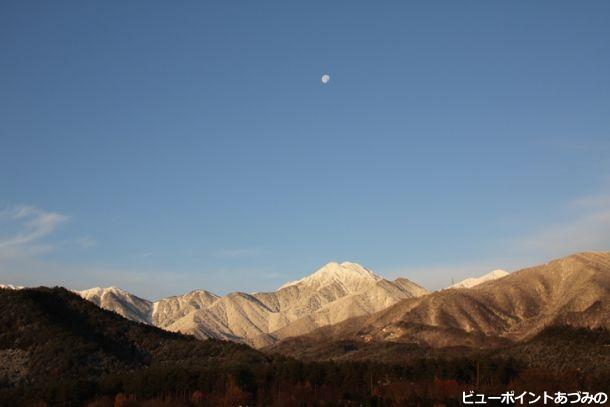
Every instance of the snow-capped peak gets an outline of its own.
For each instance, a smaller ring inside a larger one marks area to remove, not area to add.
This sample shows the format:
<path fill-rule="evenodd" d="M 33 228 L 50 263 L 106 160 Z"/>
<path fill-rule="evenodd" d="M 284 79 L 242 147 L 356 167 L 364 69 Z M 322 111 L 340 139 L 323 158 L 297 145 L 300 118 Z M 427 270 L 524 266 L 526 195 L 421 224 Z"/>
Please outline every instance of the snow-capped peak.
<path fill-rule="evenodd" d="M 22 286 L 15 285 L 9 284 L 0 284 L 0 289 L 4 289 L 19 290 L 25 288 Z"/>
<path fill-rule="evenodd" d="M 340 264 L 336 262 L 330 262 L 325 265 L 312 274 L 299 280 L 293 281 L 285 284 L 278 289 L 296 285 L 304 285 L 317 288 L 335 283 L 339 283 L 349 289 L 358 289 L 363 284 L 369 284 L 383 279 L 369 270 L 356 263 L 348 262 L 344 262 Z"/>
<path fill-rule="evenodd" d="M 150 323 L 152 304 L 150 301 L 138 297 L 118 287 L 110 286 L 112 287 L 96 287 L 80 291 L 74 291 L 84 299 L 89 301 L 105 309 L 116 312 L 126 318 L 145 323 Z"/>
<path fill-rule="evenodd" d="M 495 280 L 503 277 L 509 274 L 508 272 L 500 269 L 497 269 L 477 278 L 468 278 L 446 288 L 471 288 L 483 283 L 489 281 Z"/>
<path fill-rule="evenodd" d="M 130 296 L 130 293 L 120 288 L 113 286 L 109 287 L 95 287 L 88 289 L 80 291 L 76 291 L 77 294 L 86 299 L 93 297 L 100 297 L 107 293 L 111 293 L 123 296 Z"/>

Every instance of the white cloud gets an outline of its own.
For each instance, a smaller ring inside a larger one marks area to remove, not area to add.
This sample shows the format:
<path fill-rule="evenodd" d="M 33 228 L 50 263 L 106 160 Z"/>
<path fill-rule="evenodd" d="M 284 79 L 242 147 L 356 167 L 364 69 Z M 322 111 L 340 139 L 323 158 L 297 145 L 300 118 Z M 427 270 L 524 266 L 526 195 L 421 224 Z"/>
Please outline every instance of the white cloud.
<path fill-rule="evenodd" d="M 13 232 L 0 237 L 0 256 L 10 256 L 22 254 L 35 254 L 51 250 L 54 246 L 42 243 L 41 240 L 56 230 L 59 225 L 65 222 L 68 218 L 62 214 L 46 211 L 30 206 L 18 206 L 0 211 L 0 225 L 6 230 L 13 230 Z"/>

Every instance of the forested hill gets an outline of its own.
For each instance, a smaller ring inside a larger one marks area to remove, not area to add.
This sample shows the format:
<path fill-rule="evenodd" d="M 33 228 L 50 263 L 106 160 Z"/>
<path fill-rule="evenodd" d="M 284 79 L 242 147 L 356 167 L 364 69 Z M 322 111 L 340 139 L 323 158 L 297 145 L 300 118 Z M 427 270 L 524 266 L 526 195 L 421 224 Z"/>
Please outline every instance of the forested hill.
<path fill-rule="evenodd" d="M 0 380 L 6 384 L 35 383 L 74 378 L 85 379 L 117 371 L 126 371 L 156 364 L 170 363 L 177 365 L 210 361 L 217 365 L 227 360 L 247 360 L 253 363 L 263 363 L 267 360 L 264 355 L 245 345 L 215 340 L 199 341 L 193 337 L 165 331 L 149 325 L 130 321 L 112 312 L 104 310 L 63 288 L 42 288 L 15 290 L 0 289 L 0 363 Z"/>

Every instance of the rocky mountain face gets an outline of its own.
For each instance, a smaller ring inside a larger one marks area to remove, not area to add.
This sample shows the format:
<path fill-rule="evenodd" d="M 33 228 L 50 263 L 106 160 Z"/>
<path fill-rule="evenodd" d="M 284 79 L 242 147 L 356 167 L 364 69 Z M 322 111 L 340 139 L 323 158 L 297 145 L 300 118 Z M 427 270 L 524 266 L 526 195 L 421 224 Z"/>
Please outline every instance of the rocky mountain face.
<path fill-rule="evenodd" d="M 334 325 L 318 329 L 299 339 L 302 345 L 305 340 L 312 342 L 326 342 L 352 340 L 367 342 L 388 342 L 411 343 L 439 348 L 449 346 L 486 347 L 514 342 L 520 342 L 531 338 L 548 326 L 568 325 L 574 327 L 599 328 L 610 329 L 610 253 L 579 253 L 538 266 L 524 269 L 498 279 L 488 281 L 470 288 L 458 288 L 439 291 L 425 296 L 403 300 L 375 314 L 349 319 Z M 283 344 L 289 347 L 289 340 Z M 282 343 L 275 347 L 281 349 Z"/>
<path fill-rule="evenodd" d="M 172 331 L 192 334 L 199 338 L 216 338 L 248 343 L 256 347 L 267 346 L 282 338 L 304 334 L 323 326 L 340 322 L 353 317 L 373 314 L 394 304 L 401 300 L 426 295 L 428 291 L 403 277 L 392 281 L 386 280 L 358 264 L 348 262 L 340 263 L 331 262 L 303 279 L 285 284 L 276 291 L 251 294 L 236 292 L 221 297 L 201 289 L 181 296 L 170 297 L 154 302 L 140 298 L 116 287 L 91 289 L 77 292 L 84 298 L 103 308 L 113 311 L 129 319 L 154 325 Z"/>

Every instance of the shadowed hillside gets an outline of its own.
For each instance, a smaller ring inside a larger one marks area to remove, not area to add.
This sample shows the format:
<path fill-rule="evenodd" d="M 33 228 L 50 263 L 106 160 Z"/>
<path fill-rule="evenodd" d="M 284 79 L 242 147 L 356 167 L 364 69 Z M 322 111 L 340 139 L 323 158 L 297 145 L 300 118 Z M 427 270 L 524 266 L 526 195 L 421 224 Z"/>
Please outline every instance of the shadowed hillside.
<path fill-rule="evenodd" d="M 144 324 L 129 321 L 114 313 L 103 310 L 73 293 L 62 288 L 38 288 L 19 290 L 0 290 L 0 345 L 0 354 L 4 365 L 11 365 L 13 359 L 28 367 L 19 374 L 11 374 L 8 381 L 14 383 L 25 382 L 29 383 L 52 378 L 87 378 L 118 370 L 130 370 L 161 363 L 186 364 L 194 361 L 201 362 L 212 358 L 217 364 L 220 360 L 235 358 L 249 358 L 254 362 L 264 361 L 264 356 L 244 345 L 213 340 L 199 341 L 193 337 L 169 332 Z"/>

